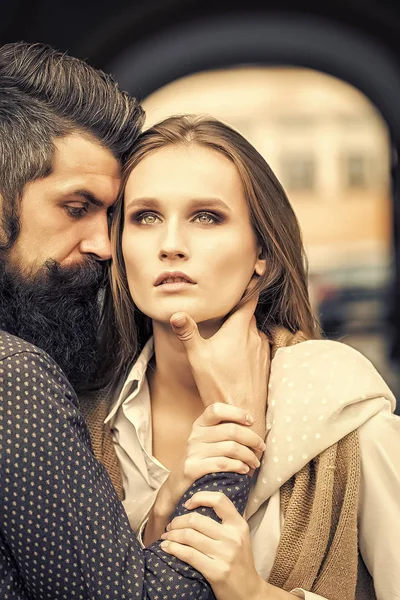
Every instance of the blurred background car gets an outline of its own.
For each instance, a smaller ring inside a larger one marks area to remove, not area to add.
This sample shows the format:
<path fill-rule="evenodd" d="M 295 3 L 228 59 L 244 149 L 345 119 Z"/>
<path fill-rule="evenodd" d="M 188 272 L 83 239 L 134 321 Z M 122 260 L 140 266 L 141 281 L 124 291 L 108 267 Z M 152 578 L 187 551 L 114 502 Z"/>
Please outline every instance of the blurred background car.
<path fill-rule="evenodd" d="M 316 309 L 319 315 L 321 325 L 326 335 L 331 338 L 338 338 L 347 333 L 378 333 L 386 329 L 388 318 L 388 304 L 390 289 L 392 269 L 390 264 L 373 265 L 362 264 L 355 266 L 350 266 L 326 272 L 316 275 L 312 284 L 315 289 L 313 293 L 316 300 Z"/>

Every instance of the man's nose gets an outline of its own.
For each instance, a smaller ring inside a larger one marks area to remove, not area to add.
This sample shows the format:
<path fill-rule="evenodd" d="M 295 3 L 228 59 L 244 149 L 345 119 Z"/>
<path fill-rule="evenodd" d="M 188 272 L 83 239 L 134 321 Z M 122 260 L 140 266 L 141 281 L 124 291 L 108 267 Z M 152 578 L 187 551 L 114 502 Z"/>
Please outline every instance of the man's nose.
<path fill-rule="evenodd" d="M 87 231 L 85 236 L 80 245 L 80 251 L 84 254 L 90 254 L 98 260 L 105 261 L 111 259 L 111 244 L 109 235 L 109 231 L 107 219 L 105 218 L 103 223 L 98 223 Z"/>

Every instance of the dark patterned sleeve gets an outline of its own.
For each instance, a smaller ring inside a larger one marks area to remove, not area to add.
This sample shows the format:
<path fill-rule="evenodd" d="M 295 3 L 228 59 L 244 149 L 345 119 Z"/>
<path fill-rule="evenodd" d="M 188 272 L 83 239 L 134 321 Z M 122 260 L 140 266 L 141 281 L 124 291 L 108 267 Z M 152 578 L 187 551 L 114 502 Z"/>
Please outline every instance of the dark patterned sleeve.
<path fill-rule="evenodd" d="M 0 360 L 0 596 L 1 600 L 114 600 L 149 599 L 153 600 L 214 599 L 210 586 L 197 571 L 161 550 L 159 543 L 152 544 L 149 548 L 141 549 L 105 469 L 94 457 L 87 428 L 79 411 L 75 394 L 59 369 L 44 353 L 21 351 Z M 249 491 L 250 477 L 224 473 L 209 475 L 199 480 L 188 490 L 186 497 L 200 490 L 209 489 L 226 493 L 243 514 Z M 177 507 L 175 515 L 184 513 L 185 496 Z"/>

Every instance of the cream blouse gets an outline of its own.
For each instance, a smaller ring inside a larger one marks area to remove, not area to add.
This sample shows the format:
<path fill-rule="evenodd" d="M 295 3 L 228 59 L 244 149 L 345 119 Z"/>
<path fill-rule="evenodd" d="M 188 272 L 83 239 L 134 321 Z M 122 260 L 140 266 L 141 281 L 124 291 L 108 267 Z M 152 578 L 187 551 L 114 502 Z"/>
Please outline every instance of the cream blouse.
<path fill-rule="evenodd" d="M 310 460 L 351 431 L 358 428 L 361 460 L 361 481 L 359 515 L 359 546 L 364 561 L 373 578 L 377 600 L 393 600 L 400 597 L 400 418 L 392 413 L 395 406 L 394 397 L 371 363 L 354 349 L 338 342 L 315 340 L 278 350 L 271 366 L 267 420 L 267 446 L 257 480 L 251 492 L 245 514 L 250 530 L 255 566 L 260 575 L 267 581 L 272 568 L 283 525 L 279 494 L 279 487 Z M 121 466 L 125 496 L 123 503 L 133 529 L 139 536 L 161 485 L 167 479 L 169 472 L 152 454 L 151 400 L 146 375 L 147 366 L 153 354 L 153 342 L 151 338 L 132 368 L 121 391 L 105 421 L 111 425 L 116 453 Z M 304 590 L 291 590 L 293 596 L 307 600 L 324 599 L 320 596 Z"/>

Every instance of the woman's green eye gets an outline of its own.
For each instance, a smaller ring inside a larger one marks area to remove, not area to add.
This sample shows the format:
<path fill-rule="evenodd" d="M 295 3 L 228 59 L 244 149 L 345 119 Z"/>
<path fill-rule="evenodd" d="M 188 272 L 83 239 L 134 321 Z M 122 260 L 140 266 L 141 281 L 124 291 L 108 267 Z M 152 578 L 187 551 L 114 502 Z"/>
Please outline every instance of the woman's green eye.
<path fill-rule="evenodd" d="M 200 222 L 205 223 L 212 221 L 213 221 L 212 217 L 209 216 L 211 215 L 202 214 L 204 215 L 199 215 L 198 219 L 199 219 Z"/>
<path fill-rule="evenodd" d="M 162 220 L 160 218 L 157 214 L 148 212 L 140 212 L 135 214 L 131 216 L 132 221 L 140 225 L 154 225 Z M 209 212 L 204 211 L 196 214 L 191 220 L 191 222 L 207 225 L 217 224 L 222 222 L 222 218 L 216 214 Z"/>
<path fill-rule="evenodd" d="M 133 222 L 143 225 L 152 225 L 156 223 L 159 219 L 159 218 L 156 214 L 152 213 L 139 212 L 139 213 L 133 215 L 132 218 Z"/>
<path fill-rule="evenodd" d="M 204 212 L 198 214 L 195 219 L 198 222 L 202 224 L 212 224 L 220 222 L 220 220 L 217 215 L 208 212 Z"/>
<path fill-rule="evenodd" d="M 147 224 L 154 224 L 156 222 L 156 218 L 155 215 L 146 215 L 141 219 Z"/>

